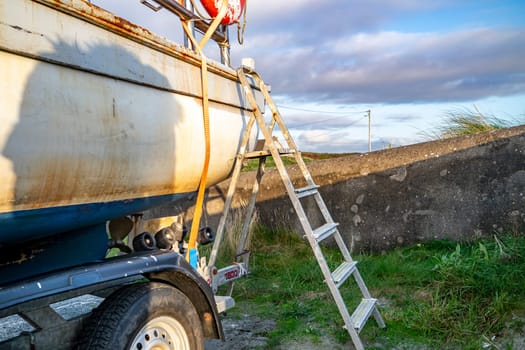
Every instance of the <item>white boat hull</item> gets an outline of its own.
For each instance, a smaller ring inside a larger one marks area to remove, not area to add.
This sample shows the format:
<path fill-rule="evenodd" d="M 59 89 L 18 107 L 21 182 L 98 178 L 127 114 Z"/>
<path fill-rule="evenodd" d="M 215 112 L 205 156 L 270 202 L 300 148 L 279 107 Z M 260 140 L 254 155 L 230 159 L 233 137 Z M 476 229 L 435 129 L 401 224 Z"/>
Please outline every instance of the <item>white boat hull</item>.
<path fill-rule="evenodd" d="M 47 227 L 46 231 L 66 231 L 93 220 L 81 216 L 82 210 L 112 206 L 106 214 L 94 215 L 98 221 L 121 215 L 126 211 L 146 208 L 157 203 L 158 199 L 169 199 L 196 190 L 199 183 L 205 155 L 199 58 L 189 51 L 119 19 L 81 0 L 0 0 L 0 143 L 0 243 L 30 239 L 35 225 Z M 215 63 L 209 66 L 211 154 L 207 184 L 212 185 L 226 178 L 231 171 L 249 112 L 242 90 L 231 69 Z M 122 208 L 126 203 L 135 203 L 129 209 Z M 254 145 L 256 136 L 255 130 L 251 137 Z M 39 216 L 38 222 L 27 219 Z"/>

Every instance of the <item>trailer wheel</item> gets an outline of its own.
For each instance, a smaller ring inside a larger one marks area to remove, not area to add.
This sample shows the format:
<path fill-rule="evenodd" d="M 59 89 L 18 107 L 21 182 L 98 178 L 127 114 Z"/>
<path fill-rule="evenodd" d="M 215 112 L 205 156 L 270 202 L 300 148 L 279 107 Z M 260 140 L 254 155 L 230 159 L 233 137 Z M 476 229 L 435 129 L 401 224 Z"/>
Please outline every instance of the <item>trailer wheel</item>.
<path fill-rule="evenodd" d="M 124 287 L 105 300 L 95 311 L 86 324 L 79 346 L 81 350 L 109 349 L 114 350 L 178 349 L 185 350 L 204 350 L 202 326 L 198 315 L 190 300 L 179 290 L 166 284 L 153 282 L 149 283 L 134 284 Z"/>

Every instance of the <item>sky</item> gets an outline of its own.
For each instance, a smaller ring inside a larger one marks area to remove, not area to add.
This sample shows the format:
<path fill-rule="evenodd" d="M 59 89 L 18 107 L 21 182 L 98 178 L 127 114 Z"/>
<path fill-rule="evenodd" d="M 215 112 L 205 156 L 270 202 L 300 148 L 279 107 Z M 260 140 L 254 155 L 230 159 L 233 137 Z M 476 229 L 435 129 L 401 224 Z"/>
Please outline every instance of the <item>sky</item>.
<path fill-rule="evenodd" d="M 368 110 L 370 114 L 371 149 L 376 150 L 427 141 L 449 114 L 467 110 L 521 124 L 525 123 L 525 0 L 274 0 L 247 0 L 247 23 L 243 46 L 237 43 L 237 25 L 230 26 L 232 66 L 237 67 L 244 56 L 255 59 L 256 69 L 267 84 L 271 85 L 273 98 L 301 150 L 312 152 L 367 152 L 369 139 Z M 92 2 L 174 41 L 182 43 L 182 33 L 178 19 L 166 10 L 154 12 L 142 5 L 139 0 L 92 0 Z M 216 47 L 212 42 L 206 50 L 209 57 L 217 57 Z"/>

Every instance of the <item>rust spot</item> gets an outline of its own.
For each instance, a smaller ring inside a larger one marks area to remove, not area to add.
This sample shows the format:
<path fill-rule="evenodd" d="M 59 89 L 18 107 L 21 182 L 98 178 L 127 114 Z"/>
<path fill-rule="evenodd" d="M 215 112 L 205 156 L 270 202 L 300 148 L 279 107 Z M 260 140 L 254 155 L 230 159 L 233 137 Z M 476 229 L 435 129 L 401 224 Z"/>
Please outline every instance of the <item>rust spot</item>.
<path fill-rule="evenodd" d="M 170 42 L 147 29 L 137 25 L 125 19 L 115 15 L 97 6 L 87 2 L 77 3 L 66 2 L 63 0 L 33 0 L 58 9 L 61 11 L 108 30 L 156 50 L 163 52 L 168 55 L 181 59 L 196 66 L 200 66 L 200 58 L 196 53 L 180 45 Z M 229 79 L 237 81 L 236 73 L 231 70 L 226 70 L 210 61 L 207 67 L 209 71 L 223 76 Z"/>
<path fill-rule="evenodd" d="M 203 316 L 203 318 L 206 323 L 210 323 L 210 325 L 213 319 L 212 315 L 210 314 L 212 313 L 206 312 L 205 312 Z"/>

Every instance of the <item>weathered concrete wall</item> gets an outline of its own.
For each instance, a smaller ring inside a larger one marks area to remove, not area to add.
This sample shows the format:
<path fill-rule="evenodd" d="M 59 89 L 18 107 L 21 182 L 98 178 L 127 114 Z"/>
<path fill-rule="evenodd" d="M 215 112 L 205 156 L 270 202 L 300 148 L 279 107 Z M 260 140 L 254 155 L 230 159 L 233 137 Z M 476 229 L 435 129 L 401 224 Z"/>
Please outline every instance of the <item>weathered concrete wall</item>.
<path fill-rule="evenodd" d="M 340 231 L 353 251 L 381 251 L 408 244 L 439 238 L 463 240 L 496 231 L 525 228 L 525 126 L 508 129 L 446 140 L 430 142 L 387 150 L 314 162 L 309 164 L 309 168 L 336 222 L 340 222 Z M 301 232 L 300 227 L 276 170 L 269 170 L 263 178 L 262 187 L 257 206 L 259 221 L 265 225 L 277 227 L 289 227 Z M 214 225 L 221 210 L 228 181 L 212 188 L 206 209 L 208 224 Z M 246 203 L 254 174 L 247 173 L 242 176 L 236 206 Z M 191 219 L 191 206 L 193 199 L 178 202 L 175 211 L 185 211 L 187 219 Z M 312 221 L 322 224 L 315 206 L 306 199 L 305 206 Z M 301 178 L 297 167 L 290 167 L 291 178 L 297 179 Z M 165 214 L 169 211 L 165 208 L 155 214 Z"/>

